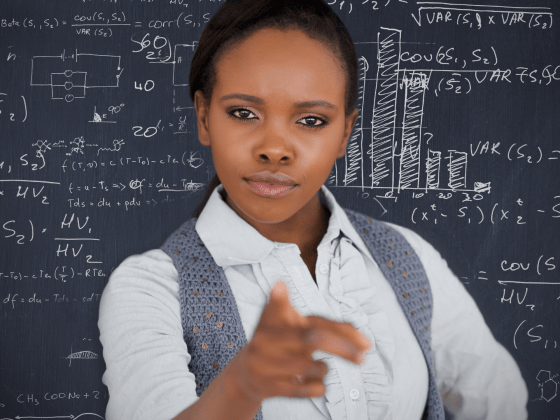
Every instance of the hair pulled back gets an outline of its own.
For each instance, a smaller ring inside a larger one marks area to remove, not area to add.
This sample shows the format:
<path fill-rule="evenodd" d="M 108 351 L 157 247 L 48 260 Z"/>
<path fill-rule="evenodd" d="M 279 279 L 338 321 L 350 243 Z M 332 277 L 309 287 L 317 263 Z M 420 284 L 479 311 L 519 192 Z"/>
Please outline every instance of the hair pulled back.
<path fill-rule="evenodd" d="M 346 116 L 351 112 L 357 99 L 358 73 L 357 56 L 352 39 L 345 25 L 324 0 L 226 0 L 205 26 L 199 41 L 191 63 L 189 78 L 190 96 L 194 103 L 195 92 L 200 90 L 206 102 L 210 103 L 216 78 L 216 64 L 224 53 L 259 30 L 266 28 L 273 28 L 282 30 L 297 29 L 330 48 L 337 58 L 346 74 L 345 111 Z M 215 187 L 221 183 L 216 174 L 209 184 L 201 202 L 193 217 L 198 217 Z"/>

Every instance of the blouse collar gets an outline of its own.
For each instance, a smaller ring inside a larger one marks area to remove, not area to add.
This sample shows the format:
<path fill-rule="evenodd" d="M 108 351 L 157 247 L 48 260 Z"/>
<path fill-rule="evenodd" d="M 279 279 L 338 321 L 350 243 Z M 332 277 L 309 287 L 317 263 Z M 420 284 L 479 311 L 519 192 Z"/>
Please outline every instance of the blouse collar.
<path fill-rule="evenodd" d="M 220 183 L 213 191 L 197 220 L 195 226 L 197 232 L 219 267 L 223 268 L 233 265 L 259 263 L 264 260 L 274 248 L 288 248 L 294 252 L 301 253 L 296 244 L 272 241 L 266 238 L 237 214 L 225 201 L 221 194 L 224 188 Z M 319 192 L 320 200 L 331 212 L 327 231 L 318 248 L 329 246 L 333 240 L 337 239 L 341 233 L 346 237 L 365 255 L 376 265 L 366 245 L 349 220 L 344 210 L 337 202 L 334 196 L 323 184 Z"/>

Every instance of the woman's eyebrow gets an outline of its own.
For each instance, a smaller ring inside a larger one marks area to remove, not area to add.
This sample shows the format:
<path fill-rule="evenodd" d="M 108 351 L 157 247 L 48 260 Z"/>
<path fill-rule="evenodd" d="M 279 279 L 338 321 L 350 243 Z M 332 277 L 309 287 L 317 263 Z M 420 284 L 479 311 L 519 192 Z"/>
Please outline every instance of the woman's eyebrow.
<path fill-rule="evenodd" d="M 229 99 L 239 99 L 259 104 L 264 104 L 264 100 L 260 98 L 254 96 L 238 93 L 234 93 L 223 96 L 219 99 L 219 103 Z"/>
<path fill-rule="evenodd" d="M 317 106 L 321 106 L 337 110 L 337 108 L 335 105 L 323 100 L 311 100 L 313 101 L 298 102 L 293 105 L 297 108 L 308 108 Z"/>
<path fill-rule="evenodd" d="M 239 99 L 258 104 L 264 104 L 264 100 L 258 97 L 245 94 L 237 93 L 233 93 L 224 96 L 219 99 L 220 102 L 230 99 Z M 324 100 L 313 100 L 311 101 L 298 102 L 294 104 L 294 108 L 308 108 L 312 107 L 321 106 L 337 110 L 336 105 L 330 103 Z"/>

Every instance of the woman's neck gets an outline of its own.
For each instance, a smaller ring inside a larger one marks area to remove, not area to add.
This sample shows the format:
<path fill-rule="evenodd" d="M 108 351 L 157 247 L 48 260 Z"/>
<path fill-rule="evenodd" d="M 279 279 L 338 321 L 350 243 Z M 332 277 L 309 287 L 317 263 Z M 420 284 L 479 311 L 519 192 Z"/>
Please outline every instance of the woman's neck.
<path fill-rule="evenodd" d="M 259 224 L 249 219 L 244 215 L 239 215 L 262 235 L 271 241 L 297 244 L 300 250 L 302 258 L 311 258 L 317 255 L 317 248 L 327 231 L 330 217 L 330 210 L 321 202 L 317 193 L 313 199 L 303 207 L 300 211 L 290 218 L 280 223 Z M 228 201 L 225 189 L 222 189 L 221 195 L 231 208 L 235 210 Z"/>

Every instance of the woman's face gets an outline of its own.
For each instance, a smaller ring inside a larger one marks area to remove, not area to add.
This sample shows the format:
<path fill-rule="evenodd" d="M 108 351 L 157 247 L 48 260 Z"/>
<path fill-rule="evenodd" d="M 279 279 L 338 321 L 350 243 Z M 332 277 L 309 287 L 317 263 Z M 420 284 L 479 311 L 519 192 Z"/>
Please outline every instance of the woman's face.
<path fill-rule="evenodd" d="M 250 223 L 279 223 L 306 212 L 317 198 L 316 194 L 329 175 L 336 159 L 344 156 L 349 136 L 358 114 L 355 108 L 349 117 L 345 117 L 345 99 L 346 77 L 339 61 L 327 46 L 297 30 L 262 29 L 226 52 L 216 64 L 217 75 L 209 109 L 205 104 L 200 91 L 196 92 L 195 99 L 200 143 L 211 148 L 216 171 L 227 193 L 226 201 L 239 215 Z M 263 171 L 287 174 L 297 184 L 289 194 L 279 197 L 264 197 L 254 192 L 246 178 Z"/>

